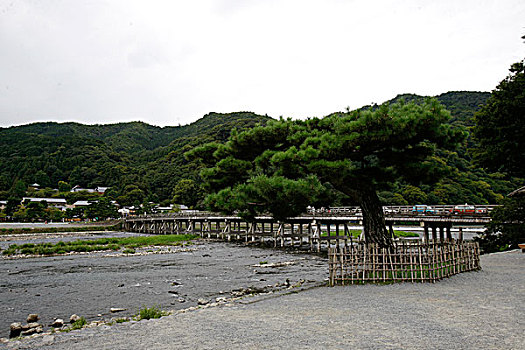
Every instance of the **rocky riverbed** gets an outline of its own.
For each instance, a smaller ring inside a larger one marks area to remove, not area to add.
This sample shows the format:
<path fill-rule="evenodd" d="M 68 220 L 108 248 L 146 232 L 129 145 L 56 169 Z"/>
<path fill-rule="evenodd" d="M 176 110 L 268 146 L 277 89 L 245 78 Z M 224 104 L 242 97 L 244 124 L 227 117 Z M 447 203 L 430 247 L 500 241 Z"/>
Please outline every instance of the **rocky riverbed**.
<path fill-rule="evenodd" d="M 151 247 L 137 250 L 141 254 L 129 255 L 104 252 L 48 257 L 40 257 L 0 260 L 0 269 L 3 277 L 0 283 L 0 337 L 8 337 L 11 322 L 24 322 L 29 314 L 37 313 L 45 330 L 57 318 L 68 320 L 73 313 L 82 316 L 89 321 L 101 320 L 134 315 L 142 307 L 157 306 L 164 310 L 179 310 L 197 305 L 199 299 L 214 301 L 221 298 L 240 296 L 244 293 L 277 291 L 285 287 L 296 285 L 306 287 L 323 283 L 328 275 L 327 259 L 317 255 L 256 247 L 249 247 L 239 244 L 199 240 L 191 246 L 166 249 Z M 16 243 L 67 240 L 79 238 L 94 238 L 123 233 L 105 233 L 96 235 L 45 235 L 19 237 Z M 13 241 L 5 241 L 1 243 L 3 249 Z M 112 308 L 120 311 L 111 312 Z"/>

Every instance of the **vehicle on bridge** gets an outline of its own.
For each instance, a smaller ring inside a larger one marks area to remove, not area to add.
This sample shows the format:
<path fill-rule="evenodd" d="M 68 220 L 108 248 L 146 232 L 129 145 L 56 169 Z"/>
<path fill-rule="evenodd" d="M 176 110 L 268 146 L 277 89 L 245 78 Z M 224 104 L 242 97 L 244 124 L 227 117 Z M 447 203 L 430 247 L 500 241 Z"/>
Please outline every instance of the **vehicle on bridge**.
<path fill-rule="evenodd" d="M 487 208 L 481 207 L 477 207 L 473 205 L 463 204 L 465 205 L 456 205 L 451 211 L 452 214 L 459 215 L 463 215 L 482 214 L 486 214 L 487 212 Z"/>
<path fill-rule="evenodd" d="M 435 211 L 431 206 L 425 205 L 414 205 L 412 209 L 412 213 L 419 214 L 431 214 L 435 213 Z"/>

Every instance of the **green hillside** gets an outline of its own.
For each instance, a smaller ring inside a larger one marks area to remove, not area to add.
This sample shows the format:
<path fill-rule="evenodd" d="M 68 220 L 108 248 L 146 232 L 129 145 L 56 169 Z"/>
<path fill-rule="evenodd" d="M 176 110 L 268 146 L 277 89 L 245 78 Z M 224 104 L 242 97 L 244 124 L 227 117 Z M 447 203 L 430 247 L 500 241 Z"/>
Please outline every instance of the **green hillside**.
<path fill-rule="evenodd" d="M 85 125 L 77 123 L 37 123 L 0 129 L 0 200 L 6 199 L 14 194 L 17 185 L 37 183 L 44 187 L 57 188 L 59 181 L 90 188 L 98 186 L 112 186 L 109 196 L 126 204 L 148 201 L 167 202 L 173 198 L 173 190 L 181 179 L 191 179 L 198 188 L 200 164 L 184 159 L 184 153 L 196 146 L 211 142 L 225 142 L 233 128 L 242 129 L 266 122 L 271 118 L 248 112 L 227 113 L 210 113 L 193 123 L 185 126 L 159 127 L 140 122 L 99 125 Z M 414 186 L 405 184 L 400 181 L 393 183 L 391 188 L 379 194 L 385 204 L 440 203 L 494 203 L 504 195 L 521 185 L 521 180 L 509 178 L 503 174 L 490 174 L 472 165 L 468 150 L 473 144 L 470 139 L 456 152 L 438 151 L 438 155 L 449 172 L 448 176 L 433 186 L 424 185 Z M 491 94 L 486 92 L 462 92 L 446 92 L 436 97 L 452 114 L 451 123 L 469 128 L 474 114 Z M 423 100 L 422 96 L 403 93 L 389 102 Z M 350 204 L 344 198 L 336 196 L 335 204 Z"/>
<path fill-rule="evenodd" d="M 121 195 L 127 186 L 132 185 L 139 188 L 145 199 L 150 196 L 162 200 L 170 198 L 172 186 L 182 177 L 196 177 L 198 170 L 189 168 L 183 157 L 184 152 L 196 145 L 213 141 L 223 142 L 234 128 L 243 129 L 266 121 L 270 118 L 246 112 L 224 114 L 211 113 L 189 125 L 177 127 L 158 127 L 139 122 L 99 125 L 86 125 L 75 123 L 39 123 L 0 129 L 0 198 L 7 198 L 15 184 L 20 180 L 28 184 L 36 182 L 43 187 L 57 188 L 59 180 L 83 187 L 112 186 L 117 194 Z"/>

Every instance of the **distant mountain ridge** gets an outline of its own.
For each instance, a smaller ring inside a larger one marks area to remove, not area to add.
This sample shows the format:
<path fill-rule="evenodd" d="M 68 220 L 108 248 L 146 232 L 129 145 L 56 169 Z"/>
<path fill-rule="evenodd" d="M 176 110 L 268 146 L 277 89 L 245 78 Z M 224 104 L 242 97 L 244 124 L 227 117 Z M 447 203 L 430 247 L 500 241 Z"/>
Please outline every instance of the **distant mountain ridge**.
<path fill-rule="evenodd" d="M 62 137 L 66 135 L 73 137 L 100 140 L 112 147 L 116 151 L 134 152 L 154 149 L 167 145 L 174 140 L 181 137 L 193 136 L 198 133 L 209 132 L 215 127 L 221 124 L 237 123 L 241 125 L 245 123 L 249 126 L 255 118 L 261 122 L 269 118 L 247 112 L 225 114 L 221 113 L 210 113 L 190 124 L 183 126 L 174 126 L 160 127 L 137 121 L 122 123 L 88 125 L 74 122 L 59 123 L 55 122 L 40 122 L 0 129 L 0 134 L 15 133 L 20 136 L 27 135 L 40 135 L 52 137 Z M 127 141 L 133 142 L 136 146 L 125 145 Z"/>
<path fill-rule="evenodd" d="M 27 184 L 36 182 L 46 187 L 56 187 L 59 180 L 86 187 L 101 186 L 124 186 L 135 183 L 146 193 L 154 191 L 146 179 L 140 179 L 140 175 L 156 169 L 158 161 L 172 152 L 207 142 L 215 141 L 224 142 L 234 128 L 242 129 L 266 122 L 271 118 L 248 112 L 236 113 L 210 113 L 187 126 L 159 127 L 140 122 L 135 122 L 101 125 L 86 125 L 72 122 L 64 123 L 49 122 L 28 124 L 14 127 L 0 128 L 0 197 L 7 197 L 9 191 L 17 180 L 22 180 Z M 172 185 L 172 179 L 166 179 L 168 185 Z M 183 161 L 182 153 L 178 156 Z"/>
<path fill-rule="evenodd" d="M 451 112 L 452 117 L 449 123 L 458 123 L 465 126 L 472 126 L 473 122 L 472 117 L 487 101 L 491 94 L 490 92 L 455 91 L 450 91 L 433 97 L 435 98 Z M 424 96 L 407 93 L 404 94 L 400 94 L 384 103 L 395 103 L 403 100 L 406 102 L 422 102 L 429 96 Z M 365 106 L 359 109 L 365 109 L 373 106 Z"/>

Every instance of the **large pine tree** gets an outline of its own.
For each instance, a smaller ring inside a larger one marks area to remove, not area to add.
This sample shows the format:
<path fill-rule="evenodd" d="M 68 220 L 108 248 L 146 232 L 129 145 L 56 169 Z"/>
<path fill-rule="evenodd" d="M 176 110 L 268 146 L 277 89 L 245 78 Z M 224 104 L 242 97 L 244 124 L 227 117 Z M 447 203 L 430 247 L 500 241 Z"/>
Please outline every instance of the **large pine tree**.
<path fill-rule="evenodd" d="M 435 181 L 441 176 L 444 165 L 434 154 L 437 147 L 454 148 L 465 136 L 464 132 L 446 123 L 450 116 L 448 111 L 433 98 L 420 104 L 406 103 L 385 104 L 373 109 L 334 114 L 322 119 L 315 118 L 304 121 L 280 120 L 239 133 L 234 132 L 225 145 L 215 145 L 213 165 L 203 170 L 202 176 L 211 193 L 207 201 L 212 210 L 237 211 L 249 216 L 268 211 L 280 219 L 299 214 L 309 205 L 322 202 L 329 188 L 333 188 L 352 198 L 362 208 L 366 240 L 386 247 L 392 245 L 391 237 L 386 228 L 382 207 L 376 192 L 388 186 L 396 180 L 402 179 L 408 182 Z M 209 161 L 210 147 L 195 148 L 187 156 Z"/>

